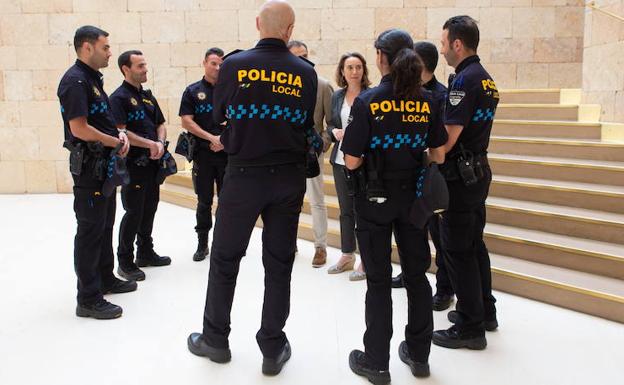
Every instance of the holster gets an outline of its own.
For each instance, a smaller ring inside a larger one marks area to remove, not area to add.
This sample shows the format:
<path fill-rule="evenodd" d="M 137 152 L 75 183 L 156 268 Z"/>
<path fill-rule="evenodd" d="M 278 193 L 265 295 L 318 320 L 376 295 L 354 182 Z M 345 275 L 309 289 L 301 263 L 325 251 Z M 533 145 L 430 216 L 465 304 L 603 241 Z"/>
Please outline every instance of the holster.
<path fill-rule="evenodd" d="M 70 167 L 70 172 L 74 175 L 78 176 L 82 174 L 82 168 L 85 161 L 85 149 L 82 143 L 73 144 L 71 141 L 65 141 L 62 146 L 66 148 L 70 151 L 70 157 L 69 161 Z"/>

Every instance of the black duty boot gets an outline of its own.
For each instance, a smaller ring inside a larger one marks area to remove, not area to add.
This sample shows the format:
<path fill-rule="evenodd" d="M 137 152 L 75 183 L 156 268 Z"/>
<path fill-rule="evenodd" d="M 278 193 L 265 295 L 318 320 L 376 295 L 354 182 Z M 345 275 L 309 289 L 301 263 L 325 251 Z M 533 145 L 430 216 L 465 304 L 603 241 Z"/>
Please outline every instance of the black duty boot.
<path fill-rule="evenodd" d="M 402 275 L 402 273 L 401 273 L 395 277 L 392 278 L 392 288 L 403 288 L 404 286 Z"/>
<path fill-rule="evenodd" d="M 448 309 L 453 301 L 453 297 L 455 297 L 451 294 L 445 294 L 437 292 L 432 298 L 432 309 L 435 311 L 442 311 Z"/>
<path fill-rule="evenodd" d="M 205 259 L 209 254 L 208 239 L 208 233 L 206 232 L 207 233 L 201 232 L 203 233 L 198 233 L 198 244 L 197 249 L 194 254 L 193 257 L 193 261 L 201 261 Z"/>
<path fill-rule="evenodd" d="M 399 356 L 402 362 L 403 362 L 409 366 L 413 375 L 420 378 L 426 377 L 430 377 L 430 368 L 428 362 L 420 362 L 413 359 L 410 354 L 408 345 L 407 345 L 406 341 L 402 341 L 399 347 Z"/>
<path fill-rule="evenodd" d="M 449 328 L 450 329 L 434 331 L 432 337 L 432 341 L 435 345 L 448 348 L 456 349 L 464 347 L 473 350 L 482 350 L 486 348 L 487 344 L 484 330 L 464 331 L 460 330 L 455 324 Z"/>
<path fill-rule="evenodd" d="M 137 252 L 136 264 L 138 267 L 157 266 L 165 266 L 171 264 L 171 259 L 167 256 L 160 256 L 152 250 L 148 252 Z"/>
<path fill-rule="evenodd" d="M 137 290 L 138 284 L 133 280 L 124 281 L 115 277 L 111 281 L 103 282 L 102 285 L 102 294 L 115 294 L 131 292 Z"/>
<path fill-rule="evenodd" d="M 353 350 L 349 356 L 349 365 L 351 369 L 355 374 L 366 377 L 370 382 L 376 385 L 382 385 L 389 384 L 391 381 L 389 370 L 380 370 L 373 368 L 367 359 L 365 353 L 359 350 Z"/>
<path fill-rule="evenodd" d="M 263 374 L 272 376 L 280 373 L 282 369 L 286 362 L 290 359 L 291 355 L 291 348 L 289 342 L 287 341 L 284 346 L 282 350 L 276 358 L 263 357 L 262 370 Z"/>
<path fill-rule="evenodd" d="M 145 273 L 134 264 L 127 266 L 118 266 L 117 273 L 123 278 L 133 281 L 143 281 L 146 277 Z"/>
<path fill-rule="evenodd" d="M 120 317 L 122 314 L 122 308 L 107 301 L 103 299 L 93 304 L 78 304 L 76 310 L 76 315 L 79 317 L 91 317 L 97 319 L 112 319 Z"/>
<path fill-rule="evenodd" d="M 228 363 L 231 359 L 231 352 L 229 348 L 216 348 L 209 345 L 207 343 L 204 339 L 202 333 L 191 333 L 187 340 L 187 345 L 190 352 L 198 356 L 206 357 L 210 359 L 211 361 L 219 363 Z"/>

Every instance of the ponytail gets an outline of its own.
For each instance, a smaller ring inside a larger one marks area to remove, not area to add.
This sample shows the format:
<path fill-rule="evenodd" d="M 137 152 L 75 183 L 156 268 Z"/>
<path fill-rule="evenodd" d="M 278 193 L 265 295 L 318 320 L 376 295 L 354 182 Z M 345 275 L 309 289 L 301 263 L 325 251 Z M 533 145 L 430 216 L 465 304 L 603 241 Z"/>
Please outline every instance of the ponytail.
<path fill-rule="evenodd" d="M 421 76 L 423 68 L 423 64 L 420 58 L 412 48 L 403 48 L 396 54 L 391 63 L 391 74 L 393 82 L 393 88 L 395 96 L 400 99 L 407 100 L 415 99 L 421 96 L 421 92 L 422 80 Z"/>

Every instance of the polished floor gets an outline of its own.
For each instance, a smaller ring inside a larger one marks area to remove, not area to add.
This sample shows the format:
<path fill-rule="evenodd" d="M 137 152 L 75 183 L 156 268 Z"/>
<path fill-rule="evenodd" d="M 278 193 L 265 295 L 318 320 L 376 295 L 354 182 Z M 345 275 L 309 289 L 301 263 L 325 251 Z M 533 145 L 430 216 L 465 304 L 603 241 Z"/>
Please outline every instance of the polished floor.
<path fill-rule="evenodd" d="M 209 260 L 197 263 L 190 260 L 195 246 L 194 211 L 162 203 L 156 216 L 155 235 L 157 252 L 173 258 L 172 266 L 145 269 L 147 277 L 136 292 L 106 297 L 124 308 L 123 318 L 110 321 L 99 321 L 74 317 L 75 280 L 72 258 L 72 245 L 75 228 L 71 195 L 0 195 L 0 211 L 2 216 L 0 253 L 0 385 L 51 384 L 260 384 L 367 384 L 365 380 L 352 374 L 346 361 L 350 350 L 362 347 L 365 282 L 348 282 L 347 274 L 332 276 L 326 274 L 326 268 L 314 269 L 310 267 L 313 244 L 299 240 L 299 251 L 293 274 L 291 315 L 286 327 L 293 351 L 292 358 L 278 377 L 268 378 L 261 374 L 261 355 L 254 339 L 259 325 L 263 285 L 260 230 L 256 229 L 241 268 L 232 315 L 232 332 L 230 340 L 233 358 L 229 364 L 220 365 L 190 354 L 185 345 L 189 332 L 201 330 L 202 316 Z M 484 351 L 449 350 L 433 346 L 430 360 L 432 376 L 425 380 L 415 379 L 398 357 L 397 351 L 406 319 L 406 298 L 404 290 L 394 290 L 393 295 L 395 314 L 390 367 L 393 383 L 506 385 L 517 384 L 620 384 L 624 375 L 624 325 L 498 292 L 500 330 L 488 334 L 488 348 Z M 446 312 L 434 314 L 436 328 L 449 327 Z M 330 264 L 339 257 L 339 250 L 329 249 Z M 123 211 L 118 204 L 117 224 Z"/>

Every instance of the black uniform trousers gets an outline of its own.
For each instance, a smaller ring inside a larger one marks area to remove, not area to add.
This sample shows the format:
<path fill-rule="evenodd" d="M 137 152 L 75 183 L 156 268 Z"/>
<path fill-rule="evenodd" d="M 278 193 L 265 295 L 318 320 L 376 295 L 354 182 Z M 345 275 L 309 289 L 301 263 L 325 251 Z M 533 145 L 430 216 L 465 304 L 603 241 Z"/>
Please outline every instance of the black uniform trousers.
<path fill-rule="evenodd" d="M 105 197 L 101 191 L 102 183 L 94 179 L 92 171 L 83 169 L 81 176 L 74 176 L 74 210 L 77 221 L 77 230 L 74 241 L 74 265 L 77 278 L 77 302 L 82 305 L 94 304 L 102 299 L 103 288 L 111 284 L 115 278 L 113 273 L 114 261 L 112 246 L 112 233 L 115 219 L 116 201 L 116 191 L 109 197 Z"/>
<path fill-rule="evenodd" d="M 214 187 L 216 182 L 217 194 L 219 196 L 222 187 L 226 164 L 226 158 L 222 159 L 209 150 L 201 148 L 197 152 L 193 160 L 192 177 L 195 192 L 198 200 L 196 212 L 196 225 L 195 229 L 198 234 L 204 233 L 208 233 L 212 227 L 212 207 L 214 196 Z"/>
<path fill-rule="evenodd" d="M 444 259 L 440 237 L 440 218 L 438 214 L 433 214 L 427 225 L 431 239 L 434 244 L 436 251 L 435 261 L 437 269 L 436 272 L 436 294 L 443 295 L 453 295 L 454 292 L 444 263 Z"/>
<path fill-rule="evenodd" d="M 137 240 L 137 256 L 144 255 L 150 258 L 153 251 L 153 241 L 152 236 L 153 224 L 159 201 L 160 187 L 156 180 L 156 175 L 158 171 L 158 163 L 152 160 L 145 166 L 136 165 L 133 160 L 128 159 L 127 163 L 130 176 L 130 183 L 121 188 L 121 198 L 125 213 L 120 224 L 118 254 L 119 265 L 124 269 L 134 265 L 134 241 Z"/>
<path fill-rule="evenodd" d="M 385 180 L 384 184 L 389 196 L 388 200 L 381 204 L 368 201 L 362 193 L 355 197 L 355 205 L 357 226 L 356 233 L 362 260 L 366 268 L 367 287 L 365 313 L 366 329 L 363 340 L 366 354 L 378 370 L 388 370 L 390 342 L 393 333 L 392 322 L 391 275 L 391 245 L 393 228 L 397 245 L 401 252 L 401 266 L 408 299 L 408 323 L 405 328 L 405 339 L 414 360 L 427 363 L 430 350 L 433 327 L 432 304 L 432 291 L 425 274 L 431 262 L 431 257 L 426 230 L 416 228 L 408 219 L 409 210 L 416 196 L 416 182 L 412 180 Z"/>
<path fill-rule="evenodd" d="M 457 325 L 461 330 L 484 332 L 483 319 L 495 316 L 495 300 L 491 291 L 491 281 L 490 260 L 488 251 L 483 240 L 483 233 L 486 221 L 485 199 L 487 198 L 492 177 L 490 167 L 486 166 L 483 178 L 472 186 L 465 186 L 461 180 L 448 181 L 449 195 L 449 209 L 443 213 L 440 225 L 441 232 L 442 248 L 444 252 L 444 262 L 457 297 L 456 309 L 460 314 L 460 319 Z"/>
<path fill-rule="evenodd" d="M 257 341 L 264 356 L 274 358 L 280 353 L 287 341 L 283 328 L 288 317 L 290 308 L 290 289 L 291 275 L 294 259 L 299 216 L 305 191 L 305 175 L 303 163 L 260 167 L 236 167 L 227 165 L 222 192 L 217 209 L 204 315 L 203 336 L 209 345 L 219 348 L 229 348 L 230 315 L 240 262 L 246 251 L 252 231 L 259 216 L 263 223 L 262 239 L 263 243 L 262 258 L 265 274 L 264 283 L 265 287 L 261 326 L 256 335 Z"/>

